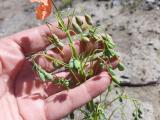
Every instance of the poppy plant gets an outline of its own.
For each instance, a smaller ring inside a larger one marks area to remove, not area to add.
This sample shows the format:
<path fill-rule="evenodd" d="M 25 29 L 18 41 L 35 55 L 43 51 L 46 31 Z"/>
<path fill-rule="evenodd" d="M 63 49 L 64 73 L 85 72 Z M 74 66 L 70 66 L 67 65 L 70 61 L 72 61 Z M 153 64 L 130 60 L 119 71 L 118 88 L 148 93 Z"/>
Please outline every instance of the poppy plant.
<path fill-rule="evenodd" d="M 79 109 L 82 114 L 84 120 L 110 120 L 117 109 L 124 107 L 123 101 L 130 100 L 133 104 L 135 109 L 133 111 L 133 120 L 140 120 L 142 117 L 142 112 L 140 109 L 140 105 L 138 101 L 134 99 L 127 96 L 124 92 L 123 88 L 121 88 L 121 81 L 117 78 L 116 73 L 113 69 L 118 69 L 119 71 L 123 71 L 124 67 L 120 60 L 119 56 L 115 50 L 116 45 L 109 34 L 108 34 L 103 30 L 104 32 L 96 26 L 95 26 L 93 21 L 90 15 L 86 13 L 83 17 L 77 16 L 75 10 L 71 13 L 67 14 L 68 22 L 67 23 L 63 19 L 61 11 L 59 11 L 55 5 L 52 0 L 31 0 L 31 2 L 37 2 L 41 4 L 36 8 L 36 15 L 37 19 L 43 20 L 50 15 L 53 5 L 55 9 L 55 14 L 58 24 L 57 28 L 62 31 L 66 33 L 67 42 L 63 43 L 61 38 L 54 34 L 52 30 L 50 36 L 47 37 L 49 41 L 52 46 L 51 51 L 56 53 L 59 56 L 66 56 L 69 58 L 65 59 L 60 59 L 48 54 L 47 50 L 42 52 L 42 51 L 32 56 L 31 60 L 33 67 L 39 78 L 42 82 L 46 83 L 50 82 L 58 86 L 62 87 L 68 91 L 78 87 L 82 84 L 88 83 L 92 78 L 98 78 L 94 76 L 100 75 L 102 71 L 106 71 L 113 82 L 108 88 L 107 92 L 103 94 L 104 98 L 102 101 L 101 96 L 99 100 L 95 102 L 94 99 L 90 100 L 85 106 Z M 45 59 L 51 66 L 54 70 L 49 71 L 36 62 L 41 57 Z M 107 101 L 107 97 L 113 93 L 112 89 L 116 87 L 116 93 L 117 97 L 110 101 Z M 112 103 L 118 100 L 120 102 L 119 106 L 114 109 L 116 110 L 111 111 L 108 109 Z M 59 76 L 54 72 L 61 71 L 58 73 L 67 73 L 68 75 L 64 77 L 63 76 Z M 77 118 L 74 118 L 74 111 L 68 116 L 71 120 Z M 93 86 L 93 90 L 101 91 L 102 88 Z M 48 27 L 52 27 L 52 24 L 46 22 Z M 56 118 L 54 114 L 54 119 L 61 119 L 59 118 L 64 116 L 60 116 Z M 71 31 L 75 33 L 73 38 L 72 34 L 71 36 Z M 124 113 L 122 109 L 119 114 Z M 76 41 L 75 38 L 76 37 L 79 41 Z M 106 109 L 108 113 L 106 114 Z M 98 86 L 98 82 L 96 82 Z"/>
<path fill-rule="evenodd" d="M 37 7 L 35 13 L 36 11 L 36 18 L 40 20 L 44 20 L 46 18 L 51 14 L 52 8 L 52 1 L 50 0 L 31 0 L 31 2 L 37 2 L 41 4 Z"/>

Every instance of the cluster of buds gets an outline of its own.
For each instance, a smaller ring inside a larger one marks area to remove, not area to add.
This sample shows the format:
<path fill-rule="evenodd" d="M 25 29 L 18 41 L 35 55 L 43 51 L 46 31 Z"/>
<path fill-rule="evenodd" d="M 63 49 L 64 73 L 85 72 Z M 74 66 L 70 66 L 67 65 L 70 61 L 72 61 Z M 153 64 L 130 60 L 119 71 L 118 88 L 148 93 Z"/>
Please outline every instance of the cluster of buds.
<path fill-rule="evenodd" d="M 52 74 L 51 74 L 47 72 L 43 69 L 42 68 L 41 66 L 37 64 L 34 60 L 32 60 L 33 66 L 34 64 L 33 68 L 38 74 L 41 80 L 44 82 L 47 80 L 52 80 L 53 78 Z"/>
<path fill-rule="evenodd" d="M 73 19 L 74 11 L 73 14 L 68 16 L 68 22 L 67 26 L 66 24 L 62 17 L 61 13 L 56 7 L 53 1 L 54 0 L 30 0 L 33 2 L 39 2 L 40 4 L 36 9 L 36 15 L 38 19 L 44 19 L 50 15 L 53 6 L 55 7 L 56 11 L 56 16 L 58 23 L 58 28 L 64 32 L 65 32 L 68 39 L 70 48 L 72 55 L 70 59 L 67 63 L 53 57 L 49 55 L 45 52 L 41 54 L 35 55 L 35 56 L 32 60 L 34 70 L 36 71 L 39 76 L 40 79 L 44 82 L 48 81 L 52 82 L 57 85 L 65 87 L 66 89 L 70 89 L 72 86 L 71 84 L 73 83 L 75 87 L 75 83 L 76 82 L 72 81 L 75 77 L 76 79 L 77 85 L 84 82 L 88 79 L 92 77 L 97 74 L 96 69 L 104 70 L 108 72 L 111 77 L 113 82 L 116 84 L 120 84 L 120 81 L 118 80 L 114 71 L 115 67 L 119 69 L 119 71 L 123 71 L 124 69 L 124 65 L 120 62 L 118 54 L 116 53 L 114 49 L 116 46 L 112 39 L 110 35 L 106 33 L 104 34 L 99 33 L 97 27 L 94 26 L 91 16 L 87 14 L 84 15 L 85 20 L 78 16 L 75 16 L 75 19 Z M 96 103 L 92 100 L 90 102 L 86 104 L 86 108 L 85 110 L 81 110 L 84 115 L 83 119 L 92 120 L 104 120 L 106 119 L 105 112 L 105 108 L 106 104 Z M 53 73 L 50 73 L 45 70 L 39 65 L 34 61 L 35 57 L 40 56 L 38 55 L 45 57 L 52 62 L 53 67 L 57 69 L 61 68 L 65 68 L 61 70 L 69 71 L 71 73 L 67 78 L 59 77 L 55 74 L 57 71 Z M 85 45 L 91 44 L 95 47 L 92 50 L 88 51 L 88 49 L 87 49 L 85 54 L 78 53 L 74 44 L 73 39 L 70 33 L 73 32 L 80 38 L 80 42 L 85 43 Z M 55 34 L 51 34 L 48 38 L 48 39 L 53 46 L 60 52 L 64 54 L 63 51 L 64 44 L 61 41 Z M 139 108 L 135 103 L 135 100 L 134 102 L 136 110 L 133 112 L 133 116 L 134 120 L 140 120 L 142 117 L 142 112 Z M 123 102 L 124 96 L 123 98 L 123 93 L 119 96 L 118 97 L 120 102 Z M 109 86 L 108 91 L 105 97 L 107 97 L 108 93 L 111 92 L 111 86 Z M 74 113 L 71 113 L 70 116 L 71 119 L 74 119 Z M 110 119 L 113 114 L 116 111 L 113 111 L 111 115 L 108 119 Z M 112 62 L 112 61 L 117 62 L 114 66 Z M 109 105 L 116 100 L 115 98 Z"/>
<path fill-rule="evenodd" d="M 84 16 L 85 20 L 84 22 L 81 17 L 77 16 L 75 17 L 75 21 L 72 21 L 72 28 L 76 34 L 80 34 L 82 43 L 83 42 L 86 42 L 95 41 L 95 43 L 98 43 L 103 44 L 103 50 L 101 52 L 103 53 L 101 57 L 103 59 L 107 58 L 109 60 L 113 58 L 114 57 L 118 59 L 119 58 L 117 54 L 114 49 L 116 46 L 111 37 L 109 34 L 100 34 L 97 32 L 97 28 L 95 27 L 94 26 L 90 15 L 87 14 Z M 100 61 L 99 64 L 101 68 L 105 68 L 109 73 L 112 78 L 113 81 L 117 84 L 119 84 L 120 83 L 116 76 L 112 67 L 112 65 L 108 64 L 106 66 L 106 62 L 102 61 L 104 60 L 98 60 Z M 79 72 L 80 70 L 81 72 L 81 65 L 82 67 L 80 60 L 73 56 L 74 57 L 70 60 L 69 65 L 70 68 Z M 119 61 L 117 68 L 121 71 L 125 70 L 124 69 L 124 65 Z M 87 24 L 87 30 L 86 28 L 84 32 L 84 25 Z"/>
<path fill-rule="evenodd" d="M 111 62 L 110 62 L 112 58 L 116 58 L 119 61 L 116 67 L 121 71 L 125 70 L 124 69 L 124 67 L 122 63 L 120 63 L 119 58 L 117 54 L 114 49 L 115 47 L 116 46 L 111 37 L 109 34 L 100 34 L 97 32 L 97 28 L 94 26 L 90 15 L 86 14 L 84 17 L 85 18 L 85 22 L 82 18 L 82 17 L 76 16 L 74 21 L 73 18 L 69 19 L 68 22 L 69 23 L 71 24 L 71 30 L 70 28 L 66 28 L 66 26 L 63 20 L 59 17 L 58 21 L 59 27 L 62 30 L 67 33 L 69 33 L 66 31 L 71 31 L 73 30 L 76 34 L 81 36 L 81 41 L 86 43 L 91 42 L 95 44 L 100 44 L 103 46 L 101 50 L 102 51 L 96 52 L 102 54 L 93 60 L 86 61 L 88 62 L 91 62 L 97 60 L 99 61 L 99 67 L 108 71 L 108 72 L 112 78 L 113 81 L 117 84 L 119 84 L 120 83 L 115 74 Z M 92 68 L 90 68 L 89 72 L 86 72 L 84 65 L 83 60 L 80 60 L 79 56 L 77 55 L 76 50 L 74 46 L 72 38 L 69 36 L 68 35 L 69 42 L 72 52 L 73 53 L 68 65 L 69 68 L 66 69 L 70 69 L 78 74 L 77 73 L 81 76 L 89 78 L 88 77 L 88 76 L 92 77 L 94 75 L 93 72 Z M 63 52 L 61 50 L 62 47 L 63 49 L 64 45 L 58 37 L 54 34 L 53 34 L 49 36 L 48 39 L 51 43 L 53 45 L 61 51 L 59 52 Z M 36 70 L 43 81 L 46 79 L 52 80 L 53 79 L 52 75 L 48 73 L 40 67 L 36 65 L 35 65 Z M 55 59 L 54 58 L 53 63 L 54 67 L 60 65 L 59 62 L 55 61 Z M 56 83 L 58 84 L 63 83 L 66 87 L 64 80 L 60 79 L 60 81 Z M 93 53 L 89 55 L 92 56 L 96 56 L 96 53 Z M 104 61 L 108 60 L 109 62 L 107 63 Z M 89 56 L 83 56 L 87 58 Z M 85 74 L 87 73 L 93 73 L 91 74 Z M 85 30 L 84 28 L 85 25 Z M 87 29 L 86 27 L 87 25 Z"/>
<path fill-rule="evenodd" d="M 99 57 L 95 58 L 97 60 L 98 58 L 99 63 L 99 67 L 108 71 L 108 72 L 112 78 L 113 81 L 117 84 L 119 84 L 120 83 L 115 74 L 112 66 L 110 62 L 108 62 L 106 65 L 106 59 L 109 61 L 114 57 L 114 58 L 119 59 L 118 55 L 117 54 L 114 49 L 115 47 L 116 46 L 111 37 L 109 34 L 100 34 L 97 32 L 97 28 L 95 27 L 94 26 L 90 15 L 87 14 L 83 17 L 85 18 L 85 22 L 81 17 L 77 16 L 75 17 L 75 21 L 72 20 L 68 23 L 71 23 L 72 27 L 70 28 L 73 29 L 75 33 L 80 35 L 81 37 L 81 41 L 86 43 L 94 41 L 95 44 L 102 44 L 103 48 L 99 52 L 103 53 Z M 83 68 L 83 61 L 80 60 L 75 53 L 75 57 L 74 54 L 70 60 L 68 65 L 70 69 L 76 72 L 82 76 L 89 76 L 84 73 L 86 73 L 84 66 Z M 64 45 L 58 37 L 54 34 L 53 34 L 47 39 L 57 48 L 63 48 L 64 46 Z M 116 67 L 121 71 L 125 70 L 124 69 L 124 65 L 118 60 L 119 61 Z M 63 21 L 61 20 L 59 20 L 59 27 L 61 30 L 65 30 L 66 29 Z M 39 74 L 44 81 L 45 78 L 45 73 L 43 76 L 40 72 Z M 56 66 L 59 66 L 59 64 L 57 65 L 57 62 L 53 61 L 53 65 Z M 84 30 L 84 27 L 87 23 L 87 29 Z M 88 75 L 92 78 L 93 72 L 92 72 L 92 76 L 91 74 Z M 89 72 L 90 74 L 90 71 L 93 71 L 93 70 L 89 70 Z M 72 46 L 72 41 L 70 43 Z M 73 46 L 72 50 L 74 48 L 74 44 Z M 89 62 L 93 61 L 91 60 L 92 61 L 87 61 Z M 92 54 L 95 55 L 95 53 Z M 47 76 L 46 77 L 47 79 Z"/>

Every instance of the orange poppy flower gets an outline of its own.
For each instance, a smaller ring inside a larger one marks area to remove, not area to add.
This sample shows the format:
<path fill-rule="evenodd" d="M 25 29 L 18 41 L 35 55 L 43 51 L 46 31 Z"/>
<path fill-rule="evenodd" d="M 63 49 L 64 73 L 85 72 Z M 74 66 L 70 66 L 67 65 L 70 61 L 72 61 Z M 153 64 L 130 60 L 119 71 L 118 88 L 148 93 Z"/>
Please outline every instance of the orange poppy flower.
<path fill-rule="evenodd" d="M 31 2 L 38 2 L 41 4 L 36 8 L 35 13 L 36 11 L 36 18 L 40 20 L 44 20 L 46 18 L 51 14 L 52 8 L 52 1 L 50 0 L 31 0 Z"/>

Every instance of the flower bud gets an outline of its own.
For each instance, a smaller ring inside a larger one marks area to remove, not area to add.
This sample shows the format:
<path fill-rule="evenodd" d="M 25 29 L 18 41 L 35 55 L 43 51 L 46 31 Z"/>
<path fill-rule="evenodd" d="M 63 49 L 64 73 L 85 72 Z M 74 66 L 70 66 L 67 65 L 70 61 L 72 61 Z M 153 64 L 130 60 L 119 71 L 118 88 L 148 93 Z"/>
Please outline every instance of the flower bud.
<path fill-rule="evenodd" d="M 125 68 L 123 64 L 121 63 L 119 63 L 117 67 L 118 67 L 119 71 L 124 71 Z"/>
<path fill-rule="evenodd" d="M 75 70 L 76 70 L 80 69 L 81 65 L 80 61 L 74 58 L 72 58 L 69 63 L 69 67 Z"/>
<path fill-rule="evenodd" d="M 94 36 L 93 34 L 94 39 L 97 41 L 101 40 L 101 36 L 99 34 L 95 34 Z"/>
<path fill-rule="evenodd" d="M 88 25 L 92 25 L 93 23 L 92 24 L 92 19 L 90 15 L 86 14 L 85 17 L 85 19 Z"/>
<path fill-rule="evenodd" d="M 72 25 L 72 26 L 74 30 L 77 34 L 82 33 L 82 29 L 80 27 L 77 23 L 73 22 Z"/>
<path fill-rule="evenodd" d="M 76 23 L 80 26 L 84 25 L 83 24 L 83 22 L 79 16 L 76 16 L 75 19 L 76 19 Z"/>
<path fill-rule="evenodd" d="M 53 34 L 49 37 L 52 38 L 50 40 L 54 43 L 58 43 L 58 41 L 60 41 L 58 37 L 56 36 L 58 35 Z"/>
<path fill-rule="evenodd" d="M 63 27 L 60 21 L 58 21 L 58 27 L 62 30 Z"/>
<path fill-rule="evenodd" d="M 83 36 L 82 41 L 87 42 L 91 41 L 90 40 L 88 37 L 84 37 Z"/>
<path fill-rule="evenodd" d="M 56 36 L 58 35 L 52 34 L 50 38 L 52 39 L 50 39 L 52 43 L 53 43 L 59 47 L 63 47 L 65 45 L 61 42 L 60 42 L 59 38 Z"/>
<path fill-rule="evenodd" d="M 64 47 L 64 44 L 63 43 L 59 41 L 59 42 L 56 43 L 58 47 Z"/>
<path fill-rule="evenodd" d="M 112 76 L 112 81 L 117 84 L 120 84 L 121 83 L 117 78 L 116 76 Z"/>
<path fill-rule="evenodd" d="M 104 41 L 108 42 L 109 45 L 110 43 L 110 47 L 111 49 L 115 47 L 116 46 L 114 42 L 113 41 L 111 36 L 107 34 L 105 36 L 104 34 L 100 36 L 102 37 Z"/>
<path fill-rule="evenodd" d="M 45 78 L 45 76 L 42 72 L 38 71 L 37 71 L 39 76 L 42 81 L 43 81 L 47 80 Z"/>
<path fill-rule="evenodd" d="M 100 36 L 104 39 L 102 40 L 106 40 L 106 36 L 107 35 L 103 34 Z"/>
<path fill-rule="evenodd" d="M 114 70 L 110 67 L 109 66 L 108 71 L 109 73 L 114 76 L 115 75 Z"/>

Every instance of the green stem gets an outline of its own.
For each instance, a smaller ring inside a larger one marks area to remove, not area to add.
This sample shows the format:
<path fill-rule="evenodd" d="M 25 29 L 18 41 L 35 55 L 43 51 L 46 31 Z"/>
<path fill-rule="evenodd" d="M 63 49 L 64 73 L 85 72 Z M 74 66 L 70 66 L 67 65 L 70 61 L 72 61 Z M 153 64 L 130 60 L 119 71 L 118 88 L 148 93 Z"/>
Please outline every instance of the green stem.
<path fill-rule="evenodd" d="M 69 29 L 66 33 L 69 40 L 69 44 L 71 48 L 72 52 L 72 56 L 77 59 L 78 59 L 78 55 L 76 50 L 74 46 L 74 44 L 72 38 L 70 34 L 70 33 Z"/>
<path fill-rule="evenodd" d="M 93 112 L 94 110 L 94 103 L 92 99 L 91 101 L 86 104 L 87 108 L 90 112 Z"/>
<path fill-rule="evenodd" d="M 118 107 L 114 109 L 107 120 L 111 120 L 111 119 L 114 114 L 118 109 L 120 107 Z"/>
<path fill-rule="evenodd" d="M 46 54 L 36 54 L 39 55 L 43 56 L 50 60 L 54 62 L 57 61 L 58 63 L 59 64 L 65 67 L 65 68 L 69 68 L 69 66 L 65 63 L 62 61 L 50 56 Z"/>

